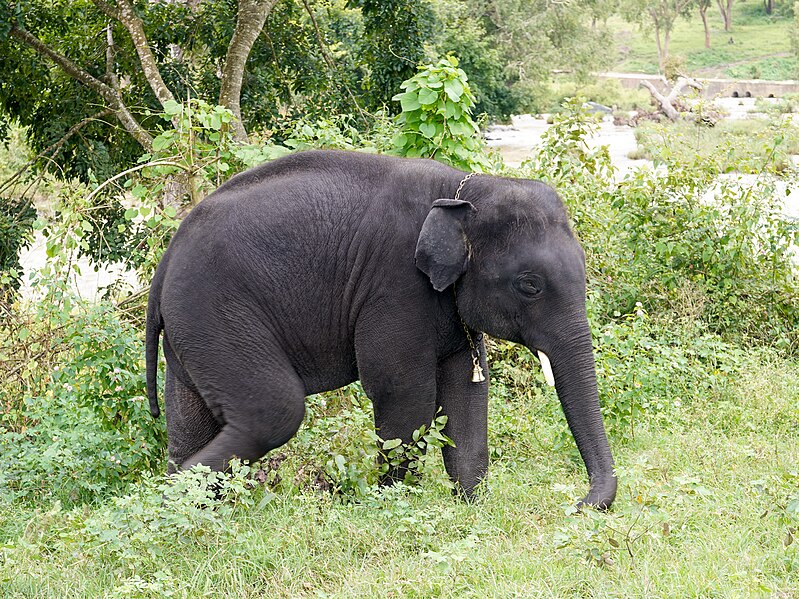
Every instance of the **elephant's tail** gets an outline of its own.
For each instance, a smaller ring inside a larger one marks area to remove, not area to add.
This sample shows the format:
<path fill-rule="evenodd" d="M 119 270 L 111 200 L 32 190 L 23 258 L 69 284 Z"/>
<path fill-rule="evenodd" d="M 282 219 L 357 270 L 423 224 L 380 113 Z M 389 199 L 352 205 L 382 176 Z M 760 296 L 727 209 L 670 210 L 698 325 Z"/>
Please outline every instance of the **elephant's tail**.
<path fill-rule="evenodd" d="M 146 349 L 145 353 L 146 367 L 146 388 L 151 413 L 156 419 L 160 414 L 157 392 L 158 349 L 160 334 L 163 328 L 163 322 L 160 310 L 160 286 L 155 280 L 149 294 L 146 318 Z"/>

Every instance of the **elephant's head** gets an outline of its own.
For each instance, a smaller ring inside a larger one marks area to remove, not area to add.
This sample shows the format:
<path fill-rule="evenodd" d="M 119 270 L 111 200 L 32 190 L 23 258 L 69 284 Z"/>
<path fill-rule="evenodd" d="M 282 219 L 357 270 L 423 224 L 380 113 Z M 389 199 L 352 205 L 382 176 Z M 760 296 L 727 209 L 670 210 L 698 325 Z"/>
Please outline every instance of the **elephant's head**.
<path fill-rule="evenodd" d="M 591 337 L 585 306 L 585 259 L 583 250 L 569 227 L 567 215 L 561 201 L 553 190 L 540 182 L 480 176 L 466 182 L 458 200 L 444 199 L 435 201 L 422 227 L 416 251 L 417 266 L 429 276 L 435 289 L 442 291 L 454 283 L 460 317 L 471 327 L 496 337 L 523 344 L 539 357 L 549 382 L 554 384 L 569 425 L 589 474 L 590 490 L 583 502 L 602 508 L 609 508 L 615 497 L 617 484 L 613 469 L 613 462 L 600 412 Z"/>

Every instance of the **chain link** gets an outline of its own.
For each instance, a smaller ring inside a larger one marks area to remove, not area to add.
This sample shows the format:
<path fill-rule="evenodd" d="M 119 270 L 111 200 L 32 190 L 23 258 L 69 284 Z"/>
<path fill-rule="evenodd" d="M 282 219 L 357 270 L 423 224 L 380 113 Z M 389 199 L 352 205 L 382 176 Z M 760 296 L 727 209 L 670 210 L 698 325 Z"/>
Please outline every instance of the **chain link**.
<path fill-rule="evenodd" d="M 459 196 L 462 189 L 467 181 L 471 178 L 479 173 L 472 172 L 466 175 L 460 182 L 455 194 L 454 199 L 459 201 Z"/>

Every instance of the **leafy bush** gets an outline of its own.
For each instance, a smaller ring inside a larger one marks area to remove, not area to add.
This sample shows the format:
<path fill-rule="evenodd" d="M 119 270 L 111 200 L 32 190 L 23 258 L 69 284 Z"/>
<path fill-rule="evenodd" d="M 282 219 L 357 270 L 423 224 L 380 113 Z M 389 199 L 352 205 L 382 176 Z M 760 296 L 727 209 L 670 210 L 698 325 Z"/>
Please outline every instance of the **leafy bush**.
<path fill-rule="evenodd" d="M 650 318 L 639 303 L 635 312 L 622 316 L 618 312 L 613 320 L 602 322 L 592 318 L 600 400 L 605 422 L 611 434 L 618 441 L 634 439 L 636 425 L 642 421 L 649 425 L 665 425 L 679 418 L 683 411 L 695 405 L 703 405 L 714 398 L 742 368 L 742 352 L 713 335 L 686 324 L 682 329 L 672 330 Z"/>
<path fill-rule="evenodd" d="M 587 138 L 595 134 L 601 121 L 599 115 L 591 115 L 583 106 L 584 102 L 583 98 L 569 98 L 562 103 L 562 111 L 554 115 L 552 125 L 542 134 L 540 144 L 521 165 L 518 172 L 522 176 L 541 179 L 554 187 L 563 194 L 584 194 L 587 188 L 593 191 L 598 187 L 605 186 L 614 173 L 607 146 L 591 149 L 587 143 Z"/>
<path fill-rule="evenodd" d="M 287 460 L 287 469 L 294 473 L 294 486 L 327 489 L 346 497 L 366 497 L 391 469 L 402 473 L 405 484 L 417 484 L 422 476 L 435 478 L 445 485 L 450 483 L 437 475 L 434 463 L 439 460 L 435 450 L 452 443 L 442 432 L 446 424 L 446 415 L 438 415 L 430 425 L 424 425 L 413 434 L 412 442 L 404 444 L 398 439 L 381 439 L 375 431 L 371 403 L 358 383 L 345 389 L 306 398 L 306 423 L 286 447 L 283 454 Z"/>
<path fill-rule="evenodd" d="M 152 420 L 144 393 L 142 342 L 138 332 L 105 305 L 87 306 L 65 296 L 57 303 L 41 302 L 29 326 L 3 327 L 0 348 L 3 354 L 23 356 L 24 360 L 9 363 L 1 389 L 6 398 L 0 428 L 0 489 L 15 497 L 41 498 L 54 496 L 71 503 L 104 495 L 140 478 L 143 472 L 160 466 L 164 460 L 165 430 L 163 420 Z"/>
<path fill-rule="evenodd" d="M 466 75 L 458 66 L 458 61 L 453 55 L 440 60 L 435 66 L 430 64 L 419 67 L 419 73 L 402 83 L 403 93 L 395 95 L 392 99 L 401 103 L 402 111 L 397 120 L 402 129 L 395 141 L 395 151 L 403 156 L 433 158 L 462 169 L 483 172 L 489 169 L 490 164 L 483 152 L 484 147 L 478 135 L 479 129 L 471 117 L 471 108 L 474 104 L 474 98 L 469 88 Z"/>
<path fill-rule="evenodd" d="M 761 175 L 751 182 L 718 176 L 731 168 L 754 168 L 752 161 L 757 160 L 758 174 L 769 168 L 778 150 L 796 132 L 790 122 L 772 124 L 760 131 L 758 141 L 770 152 L 756 158 L 728 153 L 729 146 L 687 152 L 682 144 L 682 129 L 660 128 L 662 169 L 640 169 L 617 184 L 612 182 L 613 171 L 606 148 L 591 149 L 585 142 L 596 124 L 576 100 L 566 103 L 534 153 L 517 171 L 524 176 L 543 179 L 556 187 L 566 203 L 587 254 L 589 278 L 597 299 L 595 306 L 603 320 L 634 312 L 636 302 L 642 302 L 646 310 L 667 320 L 669 316 L 704 322 L 710 331 L 741 340 L 754 340 L 794 352 L 799 346 L 799 279 L 792 249 L 799 234 L 797 223 L 783 216 L 772 176 Z"/>
<path fill-rule="evenodd" d="M 795 351 L 799 346 L 799 273 L 794 263 L 792 246 L 799 240 L 799 226 L 782 215 L 780 206 L 774 202 L 775 191 L 771 180 L 758 180 L 748 188 L 735 181 L 721 181 L 704 185 L 677 172 L 667 179 L 642 171 L 621 185 L 614 201 L 619 210 L 618 223 L 624 230 L 625 241 L 631 256 L 631 265 L 612 274 L 621 279 L 619 300 L 626 296 L 624 309 L 629 309 L 633 292 L 652 311 L 665 307 L 678 312 L 687 292 L 690 296 L 689 315 L 699 317 L 716 333 L 740 336 Z"/>
<path fill-rule="evenodd" d="M 275 133 L 275 137 L 281 139 L 283 145 L 294 150 L 303 150 L 317 148 L 356 150 L 370 152 L 386 152 L 392 148 L 393 138 L 397 132 L 397 125 L 383 111 L 369 116 L 368 128 L 353 115 L 341 115 L 315 119 L 300 119 L 290 122 L 284 130 Z"/>

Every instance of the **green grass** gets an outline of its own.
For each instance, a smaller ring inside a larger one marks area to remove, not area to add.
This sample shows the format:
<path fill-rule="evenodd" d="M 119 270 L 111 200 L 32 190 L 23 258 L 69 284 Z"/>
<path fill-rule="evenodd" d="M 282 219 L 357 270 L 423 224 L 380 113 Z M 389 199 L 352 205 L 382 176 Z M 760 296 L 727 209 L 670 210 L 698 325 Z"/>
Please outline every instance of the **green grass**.
<path fill-rule="evenodd" d="M 795 127 L 786 125 L 780 129 L 779 137 L 775 128 L 780 121 L 778 115 L 767 118 L 757 118 L 738 120 L 721 120 L 714 127 L 698 126 L 694 123 L 683 121 L 662 124 L 646 123 L 636 129 L 635 134 L 639 147 L 628 156 L 632 159 L 667 159 L 679 157 L 689 161 L 692 156 L 716 156 L 724 160 L 718 166 L 719 172 L 725 172 L 733 167 L 740 172 L 759 173 L 771 163 L 778 172 L 791 166 L 791 156 L 799 153 L 799 130 Z"/>
<path fill-rule="evenodd" d="M 120 508 L 108 503 L 66 511 L 51 505 L 2 504 L 0 515 L 0 585 L 4 597 L 176 596 L 185 597 L 572 597 L 796 596 L 799 585 L 799 541 L 786 546 L 789 530 L 799 525 L 799 514 L 788 513 L 789 500 L 799 497 L 799 364 L 760 357 L 748 364 L 747 374 L 732 381 L 709 403 L 695 404 L 684 398 L 666 422 L 638 422 L 634 437 L 612 439 L 621 480 L 619 496 L 610 514 L 572 514 L 569 506 L 587 488 L 582 466 L 573 449 L 554 447 L 559 423 L 547 420 L 547 405 L 522 405 L 494 396 L 491 406 L 493 456 L 490 475 L 480 498 L 472 504 L 457 500 L 433 477 L 416 490 L 392 489 L 359 502 L 344 503 L 324 493 L 277 494 L 262 505 L 240 505 L 189 513 L 161 502 L 151 489 L 138 489 Z M 497 440 L 498 430 L 523 421 L 540 423 L 538 430 L 523 425 L 514 442 Z M 147 527 L 135 524 L 150 510 L 160 513 Z M 556 401 L 551 394 L 542 403 Z"/>
<path fill-rule="evenodd" d="M 783 80 L 795 78 L 799 72 L 799 61 L 793 57 L 773 57 L 742 64 L 732 67 L 725 70 L 725 75 L 731 78 L 738 79 L 750 79 Z"/>
<path fill-rule="evenodd" d="M 689 19 L 679 19 L 673 31 L 669 51 L 671 57 L 684 57 L 686 70 L 697 76 L 717 77 L 752 78 L 752 72 L 758 72 L 763 79 L 782 79 L 796 76 L 796 61 L 791 51 L 789 33 L 793 25 L 792 19 L 785 17 L 767 18 L 749 5 L 738 2 L 734 6 L 733 31 L 726 32 L 715 4 L 708 10 L 708 19 L 711 29 L 711 49 L 704 48 L 704 32 L 701 20 L 696 12 L 692 13 Z M 608 22 L 616 36 L 617 44 L 620 50 L 620 59 L 613 69 L 618 71 L 658 73 L 658 57 L 654 33 L 644 32 L 617 17 Z"/>

